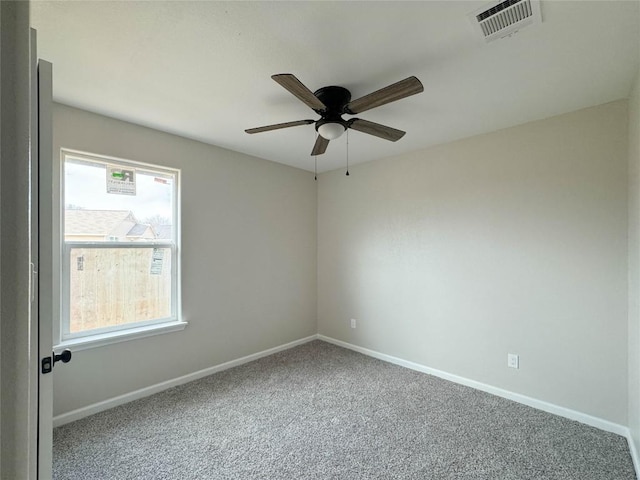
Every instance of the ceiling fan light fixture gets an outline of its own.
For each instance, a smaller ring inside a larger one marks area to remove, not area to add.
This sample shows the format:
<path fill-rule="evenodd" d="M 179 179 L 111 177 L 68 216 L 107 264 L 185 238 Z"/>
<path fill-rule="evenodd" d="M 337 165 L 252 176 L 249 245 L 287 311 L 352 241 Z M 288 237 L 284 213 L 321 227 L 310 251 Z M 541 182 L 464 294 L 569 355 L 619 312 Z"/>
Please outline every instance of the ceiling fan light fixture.
<path fill-rule="evenodd" d="M 328 140 L 333 140 L 338 138 L 345 132 L 345 128 L 343 124 L 335 122 L 326 122 L 319 126 L 317 130 L 320 136 Z"/>

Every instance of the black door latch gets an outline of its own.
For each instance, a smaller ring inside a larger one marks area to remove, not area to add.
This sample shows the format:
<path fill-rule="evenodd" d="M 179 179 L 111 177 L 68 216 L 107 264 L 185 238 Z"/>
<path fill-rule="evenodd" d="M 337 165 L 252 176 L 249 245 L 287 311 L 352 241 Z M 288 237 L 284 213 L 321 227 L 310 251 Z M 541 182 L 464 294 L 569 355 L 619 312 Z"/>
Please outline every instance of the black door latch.
<path fill-rule="evenodd" d="M 41 361 L 41 370 L 43 374 L 50 373 L 52 370 L 56 362 L 61 361 L 64 363 L 68 363 L 72 357 L 72 353 L 69 349 L 65 349 L 61 354 L 55 354 L 53 351 L 52 356 L 48 357 L 44 357 Z"/>

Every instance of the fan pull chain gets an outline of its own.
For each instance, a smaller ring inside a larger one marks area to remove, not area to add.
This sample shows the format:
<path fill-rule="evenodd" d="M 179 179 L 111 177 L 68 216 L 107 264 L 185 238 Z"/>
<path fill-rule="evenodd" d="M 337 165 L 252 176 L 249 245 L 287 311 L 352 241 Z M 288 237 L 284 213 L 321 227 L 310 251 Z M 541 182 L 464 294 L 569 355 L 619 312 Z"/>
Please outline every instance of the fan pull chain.
<path fill-rule="evenodd" d="M 346 155 L 347 165 L 346 172 L 346 176 L 347 176 L 351 175 L 349 173 L 349 129 L 347 129 L 346 134 L 346 144 L 347 150 Z"/>
<path fill-rule="evenodd" d="M 314 180 L 317 181 L 317 154 L 315 154 L 314 157 Z M 319 134 L 316 132 L 314 141 L 317 142 L 318 136 Z M 315 146 L 315 143 L 314 144 Z M 315 151 L 315 148 L 314 149 Z"/>

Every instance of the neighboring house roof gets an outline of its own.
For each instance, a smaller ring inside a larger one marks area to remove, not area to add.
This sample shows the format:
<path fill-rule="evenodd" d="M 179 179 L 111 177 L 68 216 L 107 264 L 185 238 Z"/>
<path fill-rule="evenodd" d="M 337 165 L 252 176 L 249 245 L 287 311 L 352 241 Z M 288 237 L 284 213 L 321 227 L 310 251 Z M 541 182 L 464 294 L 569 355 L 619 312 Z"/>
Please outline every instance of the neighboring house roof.
<path fill-rule="evenodd" d="M 65 212 L 65 237 L 77 237 L 90 238 L 97 237 L 101 239 L 111 238 L 135 240 L 153 239 L 156 238 L 155 233 L 150 225 L 139 223 L 131 211 L 125 210 L 101 210 L 67 209 Z"/>
<path fill-rule="evenodd" d="M 139 224 L 135 224 L 127 233 L 126 235 L 129 236 L 137 236 L 137 237 L 141 236 L 149 229 L 150 229 L 149 225 Z M 151 232 L 151 236 L 153 236 L 153 232 Z"/>
<path fill-rule="evenodd" d="M 172 237 L 172 225 L 155 225 L 154 228 L 157 240 L 158 239 L 171 239 Z"/>
<path fill-rule="evenodd" d="M 123 222 L 129 223 L 128 229 L 121 233 L 125 235 L 137 222 L 131 211 L 125 210 L 98 210 L 76 209 L 65 209 L 65 235 L 84 235 L 101 236 L 116 235 L 114 233 Z"/>
<path fill-rule="evenodd" d="M 141 240 L 153 240 L 157 238 L 153 229 L 151 225 L 145 224 L 136 224 L 130 229 L 126 235 L 126 238 L 130 240 L 138 239 Z"/>

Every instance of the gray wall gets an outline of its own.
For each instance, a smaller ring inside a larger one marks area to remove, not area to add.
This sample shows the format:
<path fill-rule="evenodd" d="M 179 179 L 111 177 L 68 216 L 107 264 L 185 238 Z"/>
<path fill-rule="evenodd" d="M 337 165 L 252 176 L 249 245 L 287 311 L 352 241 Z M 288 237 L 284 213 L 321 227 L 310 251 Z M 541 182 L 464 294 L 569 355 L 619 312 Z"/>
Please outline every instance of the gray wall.
<path fill-rule="evenodd" d="M 629 395 L 628 412 L 628 423 L 638 456 L 640 459 L 640 393 L 640 70 L 638 71 L 634 87 L 629 99 L 629 201 L 628 205 L 629 221 L 629 241 L 628 245 L 629 257 L 629 274 L 628 309 L 629 319 L 628 342 L 629 347 L 628 366 L 629 377 L 628 382 Z"/>
<path fill-rule="evenodd" d="M 308 336 L 316 333 L 316 186 L 311 173 L 61 105 L 54 105 L 54 153 L 64 147 L 182 169 L 182 299 L 184 319 L 190 323 L 184 331 L 156 336 L 75 353 L 73 362 L 54 372 L 54 416 L 148 386 Z"/>
<path fill-rule="evenodd" d="M 1 479 L 27 479 L 34 473 L 35 461 L 36 419 L 33 415 L 36 376 L 34 358 L 30 350 L 31 334 L 29 316 L 29 87 L 29 6 L 27 2 L 0 2 L 0 239 L 0 280 L 1 284 L 0 303 L 0 376 L 1 380 L 0 395 Z"/>
<path fill-rule="evenodd" d="M 627 419 L 627 102 L 620 101 L 352 168 L 349 178 L 341 170 L 320 175 L 318 187 L 318 326 L 320 334 L 625 425 Z M 506 363 L 508 352 L 520 354 L 520 370 L 508 369 Z M 349 327 L 350 317 L 359 321 L 356 330 Z"/>

